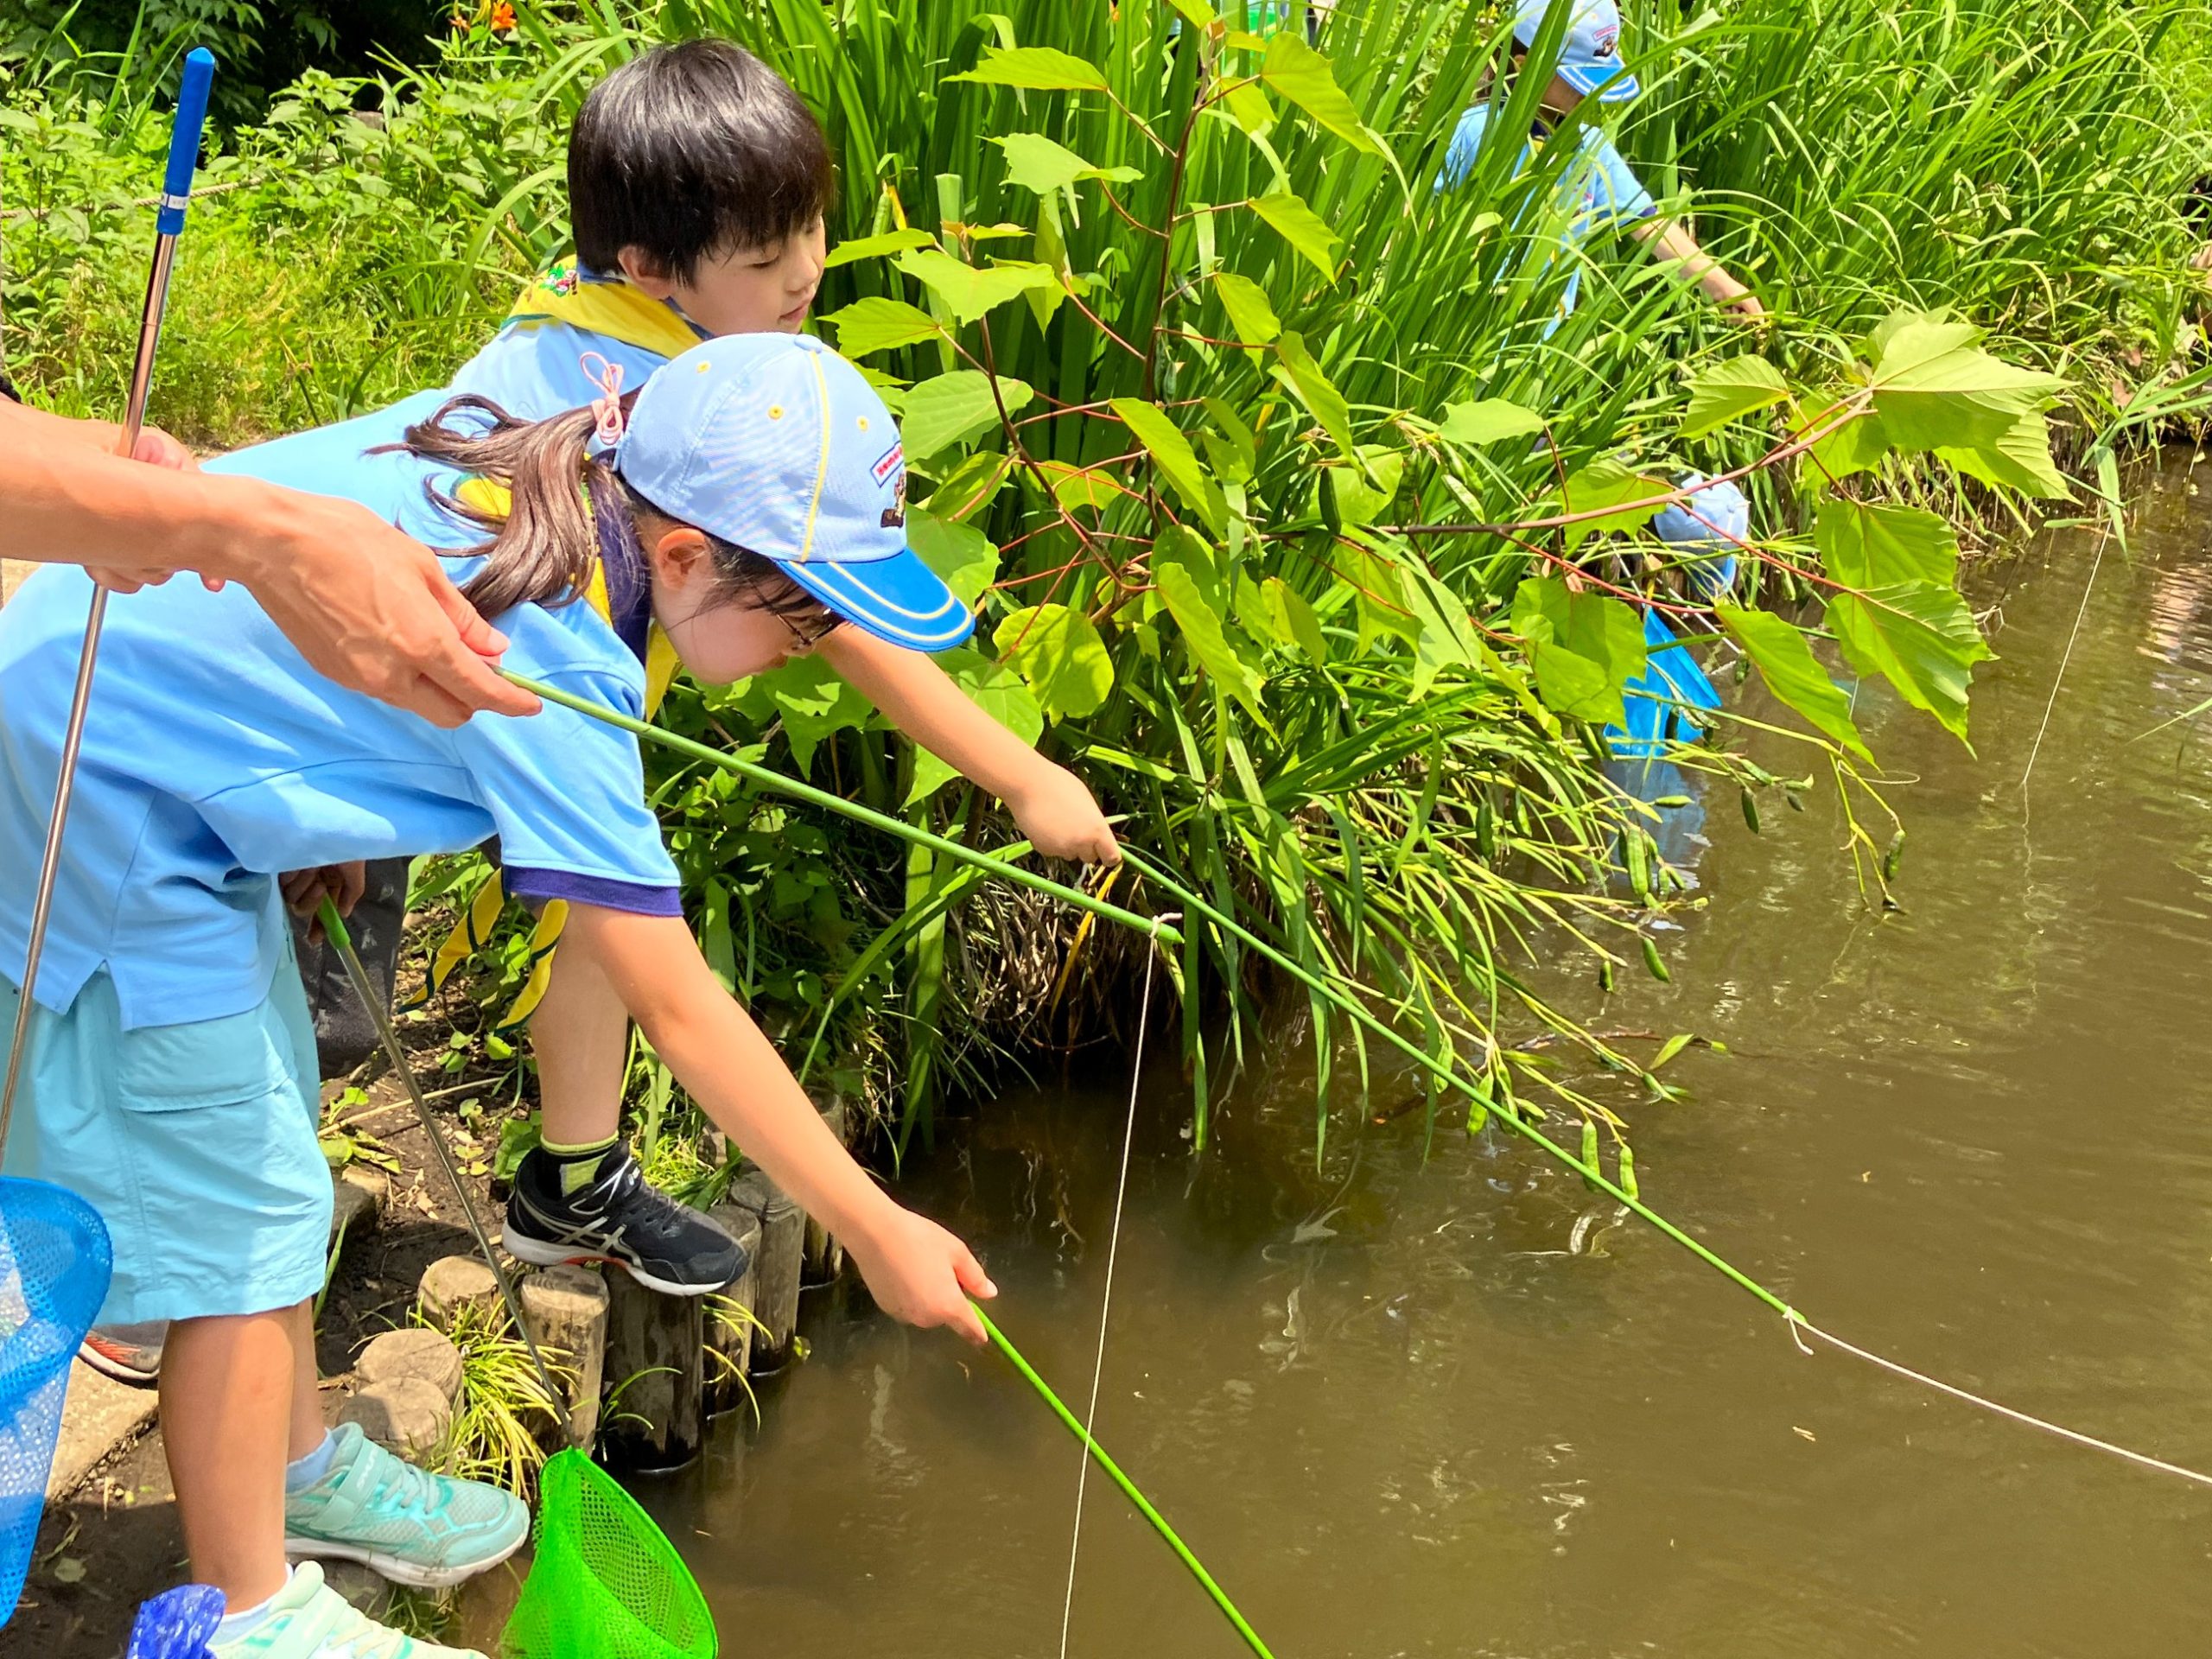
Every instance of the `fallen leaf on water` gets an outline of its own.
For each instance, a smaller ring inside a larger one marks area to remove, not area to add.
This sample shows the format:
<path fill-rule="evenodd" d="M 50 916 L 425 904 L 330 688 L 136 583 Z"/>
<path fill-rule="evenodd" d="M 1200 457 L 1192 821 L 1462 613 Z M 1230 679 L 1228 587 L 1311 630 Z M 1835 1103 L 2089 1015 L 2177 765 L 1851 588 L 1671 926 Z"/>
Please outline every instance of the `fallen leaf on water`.
<path fill-rule="evenodd" d="M 50 1570 L 53 1579 L 61 1584 L 76 1584 L 86 1576 L 86 1567 L 80 1559 L 65 1555 L 55 1561 Z"/>
<path fill-rule="evenodd" d="M 1809 1442 L 1816 1442 L 1816 1436 L 1810 1431 L 1803 1427 L 1793 1426 L 1795 1433 Z"/>

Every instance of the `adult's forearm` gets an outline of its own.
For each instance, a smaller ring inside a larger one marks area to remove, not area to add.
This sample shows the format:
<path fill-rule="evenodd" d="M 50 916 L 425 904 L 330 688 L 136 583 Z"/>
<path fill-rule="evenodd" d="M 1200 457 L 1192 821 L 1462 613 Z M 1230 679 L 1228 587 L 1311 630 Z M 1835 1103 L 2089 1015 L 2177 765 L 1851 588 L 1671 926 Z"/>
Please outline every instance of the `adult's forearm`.
<path fill-rule="evenodd" d="M 256 481 L 178 471 L 123 459 L 86 440 L 94 434 L 64 430 L 73 423 L 12 407 L 0 410 L 0 497 L 10 517 L 10 556 L 44 563 L 85 563 L 127 571 L 188 569 L 213 577 L 245 580 L 253 574 L 253 552 L 281 533 L 284 503 L 276 490 Z"/>

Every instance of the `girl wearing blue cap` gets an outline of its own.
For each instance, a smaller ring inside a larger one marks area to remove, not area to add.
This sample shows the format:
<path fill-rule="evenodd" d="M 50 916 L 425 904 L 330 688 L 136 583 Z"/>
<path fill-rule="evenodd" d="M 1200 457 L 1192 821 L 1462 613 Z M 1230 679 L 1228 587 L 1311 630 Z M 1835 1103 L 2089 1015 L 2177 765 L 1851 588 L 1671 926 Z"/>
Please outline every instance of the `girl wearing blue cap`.
<path fill-rule="evenodd" d="M 982 1338 L 968 1300 L 994 1289 L 957 1238 L 889 1199 L 833 1138 L 766 1039 L 714 978 L 690 938 L 632 736 L 561 708 L 442 731 L 319 677 L 245 593 L 175 583 L 112 602 L 35 1013 L 9 1172 L 60 1181 L 100 1209 L 117 1247 L 109 1320 L 174 1320 L 162 1380 L 163 1433 L 194 1578 L 223 1589 L 231 1611 L 213 1647 L 219 1659 L 452 1659 L 359 1616 L 291 1554 L 352 1557 L 411 1584 L 448 1585 L 505 1557 L 524 1536 L 527 1515 L 505 1494 L 417 1471 L 346 1428 L 326 1435 L 317 1404 L 309 1304 L 322 1279 L 332 1189 L 317 1141 L 314 1058 L 276 877 L 405 849 L 457 849 L 499 836 L 511 889 L 571 906 L 544 1019 L 534 1022 L 547 1120 L 613 1116 L 626 1020 L 634 1018 L 693 1098 L 808 1211 L 846 1242 L 882 1307 L 904 1321 Z M 957 644 L 971 619 L 903 541 L 903 470 L 894 423 L 855 370 L 810 339 L 758 335 L 713 340 L 678 357 L 646 385 L 613 454 L 589 460 L 593 410 L 531 425 L 421 399 L 404 447 L 365 456 L 360 429 L 308 433 L 232 458 L 237 470 L 360 502 L 455 556 L 454 578 L 509 638 L 511 665 L 632 715 L 644 705 L 645 631 L 654 620 L 702 678 L 734 679 L 814 648 L 832 649 L 861 687 L 899 686 L 885 712 L 1018 809 L 1027 834 L 1047 851 L 1111 858 L 1112 836 L 1086 790 L 944 686 L 874 673 L 878 651 Z M 59 566 L 34 575 L 0 615 L 0 976 L 21 973 L 31 890 L 90 582 Z M 584 1188 L 594 1214 L 648 1231 L 693 1225 L 642 1185 L 626 1157 Z M 512 491 L 512 510 L 493 524 L 452 502 L 465 474 L 492 476 Z M 17 984 L 0 976 L 0 1023 L 11 1019 Z M 579 599 L 603 578 L 608 615 Z"/>

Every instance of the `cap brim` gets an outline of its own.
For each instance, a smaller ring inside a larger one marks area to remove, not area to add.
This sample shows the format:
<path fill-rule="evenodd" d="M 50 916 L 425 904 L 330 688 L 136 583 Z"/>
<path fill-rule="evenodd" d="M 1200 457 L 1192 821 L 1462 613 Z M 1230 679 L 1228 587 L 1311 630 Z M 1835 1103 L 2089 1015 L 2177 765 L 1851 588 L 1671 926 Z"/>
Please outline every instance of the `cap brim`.
<path fill-rule="evenodd" d="M 1585 96 L 1595 96 L 1601 103 L 1612 104 L 1629 101 L 1640 94 L 1640 85 L 1634 75 L 1621 67 L 1605 71 L 1589 65 L 1560 66 L 1556 72 L 1560 79 Z"/>
<path fill-rule="evenodd" d="M 975 626 L 974 615 L 935 572 L 910 549 L 887 558 L 862 563 L 777 561 L 783 574 L 841 617 L 890 644 L 932 653 L 951 648 L 968 638 Z"/>

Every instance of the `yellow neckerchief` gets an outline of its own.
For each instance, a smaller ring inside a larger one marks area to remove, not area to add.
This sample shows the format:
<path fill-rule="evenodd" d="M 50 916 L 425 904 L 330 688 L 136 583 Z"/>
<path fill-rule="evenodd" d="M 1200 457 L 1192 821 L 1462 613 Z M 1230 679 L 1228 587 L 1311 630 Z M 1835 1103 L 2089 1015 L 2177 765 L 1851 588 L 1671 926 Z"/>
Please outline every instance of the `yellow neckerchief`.
<path fill-rule="evenodd" d="M 421 991 L 406 1004 L 404 1012 L 424 1007 L 489 938 L 505 909 L 507 899 L 499 871 L 493 868 L 479 888 L 465 914 L 433 955 Z M 568 902 L 553 899 L 543 905 L 532 933 L 525 982 L 512 1005 L 494 1024 L 494 1032 L 503 1035 L 525 1024 L 542 1000 L 550 981 L 554 950 L 568 918 Z M 656 621 L 648 636 L 645 709 L 649 720 L 656 713 L 681 664 L 671 641 Z M 473 477 L 454 492 L 457 499 L 473 508 L 503 517 L 510 502 L 506 488 L 489 480 Z M 612 625 L 611 600 L 603 563 L 595 563 L 584 597 L 603 620 Z"/>
<path fill-rule="evenodd" d="M 572 257 L 556 264 L 519 294 L 505 326 L 554 321 L 672 359 L 707 338 L 667 303 L 646 296 L 625 281 L 588 276 Z"/>

